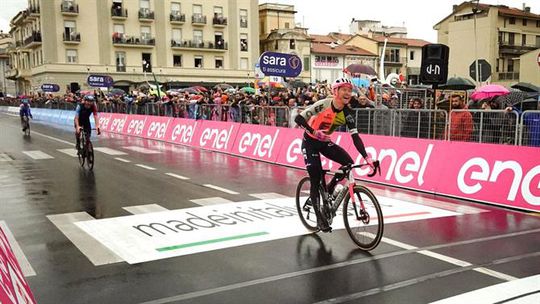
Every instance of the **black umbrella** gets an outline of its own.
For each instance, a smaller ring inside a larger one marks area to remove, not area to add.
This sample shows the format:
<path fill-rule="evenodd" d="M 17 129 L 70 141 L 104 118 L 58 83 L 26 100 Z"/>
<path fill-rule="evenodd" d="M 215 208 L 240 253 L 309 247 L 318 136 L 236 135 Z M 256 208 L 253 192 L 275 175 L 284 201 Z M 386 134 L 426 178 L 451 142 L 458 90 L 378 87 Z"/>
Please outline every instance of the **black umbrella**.
<path fill-rule="evenodd" d="M 449 90 L 470 90 L 475 88 L 476 86 L 473 82 L 465 78 L 461 77 L 452 77 L 448 79 L 446 84 L 439 86 L 440 89 Z"/>
<path fill-rule="evenodd" d="M 540 88 L 537 86 L 533 84 L 524 82 L 520 82 L 516 84 L 511 86 L 511 88 L 513 88 L 526 92 L 540 92 Z"/>
<path fill-rule="evenodd" d="M 297 89 L 295 88 L 303 88 L 308 87 L 308 84 L 302 81 L 298 80 L 295 80 L 291 82 L 288 84 L 291 88 Z"/>
<path fill-rule="evenodd" d="M 358 64 L 352 64 L 348 66 L 343 70 L 346 74 L 349 74 L 353 76 L 354 76 L 362 74 L 371 75 L 377 75 L 377 72 L 371 67 L 366 65 Z"/>

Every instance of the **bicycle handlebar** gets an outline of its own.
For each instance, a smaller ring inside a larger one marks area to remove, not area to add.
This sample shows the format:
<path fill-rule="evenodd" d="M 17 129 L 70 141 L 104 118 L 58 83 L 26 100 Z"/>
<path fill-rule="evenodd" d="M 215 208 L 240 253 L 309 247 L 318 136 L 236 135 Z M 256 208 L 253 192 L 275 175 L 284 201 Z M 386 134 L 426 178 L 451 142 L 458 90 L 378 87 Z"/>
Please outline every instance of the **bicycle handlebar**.
<path fill-rule="evenodd" d="M 347 174 L 351 171 L 350 170 L 358 168 L 362 168 L 366 166 L 370 166 L 370 164 L 366 163 L 362 164 L 354 165 L 348 165 L 340 167 L 339 171 L 340 170 L 341 170 L 346 174 Z M 373 171 L 366 176 L 371 177 L 372 177 L 376 175 L 377 171 L 381 176 L 380 162 L 378 160 L 373 162 Z"/>

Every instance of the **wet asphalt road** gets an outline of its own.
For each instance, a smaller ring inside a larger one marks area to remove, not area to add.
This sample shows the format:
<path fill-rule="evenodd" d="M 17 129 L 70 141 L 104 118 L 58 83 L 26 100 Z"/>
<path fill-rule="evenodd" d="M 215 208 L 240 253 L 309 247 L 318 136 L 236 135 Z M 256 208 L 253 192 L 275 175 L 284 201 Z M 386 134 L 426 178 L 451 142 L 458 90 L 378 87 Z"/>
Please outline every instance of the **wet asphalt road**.
<path fill-rule="evenodd" d="M 127 154 L 117 156 L 96 152 L 96 167 L 93 172 L 80 169 L 77 159 L 59 151 L 74 147 L 72 130 L 33 123 L 31 137 L 24 137 L 18 125 L 18 118 L 0 114 L 0 150 L 5 160 L 0 162 L 0 221 L 5 221 L 36 274 L 27 278 L 38 303 L 308 303 L 324 301 L 359 303 L 426 303 L 503 282 L 505 277 L 522 278 L 540 273 L 540 216 L 372 185 L 375 193 L 428 205 L 434 202 L 456 210 L 465 207 L 485 211 L 453 216 L 389 224 L 385 226 L 385 237 L 402 243 L 383 242 L 371 253 L 359 252 L 343 230 L 337 230 L 330 234 L 305 235 L 147 262 L 133 265 L 123 262 L 95 266 L 47 216 L 85 212 L 96 220 L 131 215 L 122 207 L 155 204 L 167 209 L 178 209 L 199 206 L 190 200 L 218 197 L 235 202 L 253 200 L 249 194 L 270 192 L 292 197 L 298 180 L 304 175 L 303 171 L 210 152 L 130 137 L 107 134 L 93 139 L 95 147 L 106 147 Z M 471 263 L 468 268 L 418 252 L 424 250 Z M 22 151 L 42 151 L 52 159 L 33 159 Z M 155 154 L 143 154 L 124 147 L 141 147 L 160 152 Z M 233 194 L 209 188 L 204 184 L 211 184 L 239 193 Z M 503 275 L 488 275 L 474 269 L 484 267 Z M 163 174 L 173 173 L 190 178 L 184 181 Z M 135 164 L 150 166 L 156 170 L 148 170 Z M 119 161 L 117 157 L 131 162 Z"/>

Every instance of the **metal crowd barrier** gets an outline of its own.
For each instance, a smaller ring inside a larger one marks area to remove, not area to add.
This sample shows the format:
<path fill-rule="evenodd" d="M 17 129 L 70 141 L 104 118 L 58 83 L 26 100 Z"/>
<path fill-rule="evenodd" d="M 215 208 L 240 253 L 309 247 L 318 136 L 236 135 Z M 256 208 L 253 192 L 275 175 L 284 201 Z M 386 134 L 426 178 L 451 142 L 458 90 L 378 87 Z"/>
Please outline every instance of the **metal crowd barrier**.
<path fill-rule="evenodd" d="M 463 141 L 485 143 L 494 143 L 516 145 L 518 144 L 519 117 L 516 111 L 509 112 L 502 110 L 466 110 L 452 110 L 450 113 L 449 136 L 449 140 L 454 141 Z"/>
<path fill-rule="evenodd" d="M 519 126 L 520 126 L 520 135 L 518 144 L 523 146 L 540 147 L 540 110 L 529 110 L 522 113 Z"/>

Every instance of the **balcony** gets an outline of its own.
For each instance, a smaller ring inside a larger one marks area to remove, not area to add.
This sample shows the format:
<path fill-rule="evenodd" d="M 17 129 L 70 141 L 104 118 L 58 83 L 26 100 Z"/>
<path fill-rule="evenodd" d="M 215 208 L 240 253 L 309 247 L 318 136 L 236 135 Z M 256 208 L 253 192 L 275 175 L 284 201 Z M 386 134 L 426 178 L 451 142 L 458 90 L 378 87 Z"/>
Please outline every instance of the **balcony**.
<path fill-rule="evenodd" d="M 138 36 L 130 36 L 118 33 L 113 33 L 112 39 L 113 45 L 122 47 L 143 48 L 153 48 L 155 44 L 155 39 L 148 36 L 144 37 Z"/>
<path fill-rule="evenodd" d="M 221 40 L 217 42 L 200 41 L 192 40 L 171 40 L 171 47 L 174 49 L 187 49 L 185 50 L 194 49 L 205 49 L 203 50 L 222 52 L 228 50 L 228 45 L 226 41 Z"/>
<path fill-rule="evenodd" d="M 225 27 L 227 24 L 227 19 L 226 17 L 218 16 L 214 16 L 213 21 L 213 23 L 212 21 L 214 27 Z"/>
<path fill-rule="evenodd" d="M 128 17 L 128 13 L 126 9 L 123 9 L 119 7 L 117 8 L 113 7 L 111 10 L 111 15 L 112 19 L 119 20 L 124 20 Z"/>
<path fill-rule="evenodd" d="M 81 40 L 80 33 L 76 32 L 73 32 L 68 35 L 67 36 L 65 32 L 63 35 L 63 39 L 64 43 L 73 45 L 80 44 Z"/>
<path fill-rule="evenodd" d="M 27 37 L 24 41 L 24 46 L 30 48 L 36 47 L 40 45 L 41 45 L 42 41 L 41 34 L 42 33 L 34 31 L 31 36 Z"/>
<path fill-rule="evenodd" d="M 122 65 L 117 65 L 116 68 L 116 72 L 126 72 L 126 66 L 124 65 L 120 66 Z"/>
<path fill-rule="evenodd" d="M 207 17 L 199 14 L 194 14 L 192 17 L 192 25 L 202 25 L 202 26 L 206 25 L 207 21 Z"/>
<path fill-rule="evenodd" d="M 11 68 L 11 69 L 6 71 L 5 76 L 5 78 L 12 80 L 16 80 L 19 75 L 19 72 L 17 68 Z"/>
<path fill-rule="evenodd" d="M 170 20 L 171 24 L 181 24 L 185 23 L 185 14 L 181 14 L 180 12 L 172 12 L 170 15 Z"/>
<path fill-rule="evenodd" d="M 407 58 L 401 58 L 390 56 L 385 56 L 384 59 L 385 64 L 392 65 L 402 65 L 405 63 L 406 59 Z"/>
<path fill-rule="evenodd" d="M 521 55 L 535 49 L 540 48 L 540 45 L 528 44 L 516 44 L 509 41 L 499 41 L 499 52 L 503 54 L 520 55 Z"/>
<path fill-rule="evenodd" d="M 38 17 L 39 17 L 40 13 L 40 7 L 38 6 L 30 6 L 27 10 L 27 15 L 29 19 L 34 19 Z"/>
<path fill-rule="evenodd" d="M 150 22 L 154 21 L 154 11 L 151 11 L 148 9 L 141 8 L 138 13 L 138 15 L 139 21 L 144 22 Z"/>
<path fill-rule="evenodd" d="M 248 27 L 248 23 L 247 19 L 243 18 L 240 18 L 240 27 L 242 28 L 246 28 Z"/>
<path fill-rule="evenodd" d="M 67 16 L 77 16 L 79 13 L 79 8 L 78 4 L 74 4 L 73 2 L 65 1 L 60 5 L 60 8 L 62 15 Z"/>
<path fill-rule="evenodd" d="M 512 81 L 515 80 L 519 80 L 519 72 L 499 72 L 498 74 L 497 72 L 498 80 L 508 80 Z"/>

